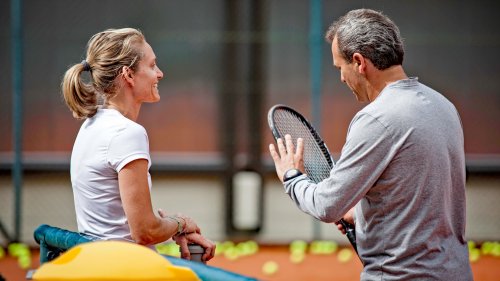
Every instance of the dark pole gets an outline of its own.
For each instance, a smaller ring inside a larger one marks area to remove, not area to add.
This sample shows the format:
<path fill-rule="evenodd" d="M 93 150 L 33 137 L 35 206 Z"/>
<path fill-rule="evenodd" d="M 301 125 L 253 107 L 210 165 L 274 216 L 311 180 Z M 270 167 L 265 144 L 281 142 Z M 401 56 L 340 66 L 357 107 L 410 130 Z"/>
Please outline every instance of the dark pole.
<path fill-rule="evenodd" d="M 321 84 L 322 52 L 322 14 L 321 12 L 322 4 L 321 0 L 310 0 L 310 24 L 309 39 L 310 61 L 311 96 L 312 106 L 312 117 L 313 125 L 319 133 L 321 130 Z M 321 235 L 320 222 L 313 218 L 313 239 L 319 240 Z"/>
<path fill-rule="evenodd" d="M 260 0 L 254 0 L 250 9 L 250 18 L 251 38 L 249 68 L 249 83 L 248 87 L 249 91 L 248 108 L 249 130 L 249 163 L 251 167 L 260 171 L 262 165 L 261 161 L 262 147 L 262 131 L 261 129 L 263 113 L 263 98 L 266 85 L 265 81 L 266 77 L 265 65 L 266 59 L 266 23 L 267 19 L 266 14 L 267 10 L 265 6 L 266 1 Z"/>
<path fill-rule="evenodd" d="M 264 92 L 266 88 L 266 59 L 267 9 L 265 0 L 256 0 L 251 2 L 250 11 L 250 24 L 251 34 L 249 58 L 249 80 L 248 91 L 249 95 L 247 108 L 249 128 L 248 126 L 249 147 L 248 152 L 249 160 L 248 164 L 250 169 L 256 172 L 262 177 L 262 141 L 263 137 L 262 134 L 263 102 Z M 255 231 L 258 232 L 262 226 L 264 214 L 263 205 L 264 197 L 263 185 L 258 196 L 260 197 L 258 209 L 259 224 Z"/>
<path fill-rule="evenodd" d="M 21 209 L 22 177 L 23 172 L 22 167 L 22 93 L 22 79 L 23 51 L 22 28 L 22 0 L 11 0 L 11 31 L 12 53 L 12 75 L 13 97 L 13 113 L 12 117 L 13 121 L 13 143 L 14 157 L 12 169 L 12 173 L 14 189 L 14 218 L 15 226 L 13 240 L 18 241 L 20 240 L 21 232 Z"/>
<path fill-rule="evenodd" d="M 230 235 L 235 231 L 232 223 L 233 217 L 233 195 L 232 182 L 234 171 L 234 160 L 236 151 L 235 116 L 236 97 L 237 93 L 238 65 L 237 42 L 238 20 L 238 1 L 225 0 L 225 26 L 223 36 L 224 44 L 222 56 L 223 60 L 222 66 L 221 93 L 219 102 L 220 118 L 220 143 L 225 165 L 222 175 L 223 181 L 225 188 L 225 225 L 226 233 Z"/>

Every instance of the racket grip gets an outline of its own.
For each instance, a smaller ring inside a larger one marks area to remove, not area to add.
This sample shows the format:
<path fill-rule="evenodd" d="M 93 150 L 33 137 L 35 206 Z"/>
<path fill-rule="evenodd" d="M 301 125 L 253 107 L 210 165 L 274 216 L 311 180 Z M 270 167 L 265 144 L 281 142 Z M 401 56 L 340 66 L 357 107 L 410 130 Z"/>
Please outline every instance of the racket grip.
<path fill-rule="evenodd" d="M 355 231 L 355 227 L 354 225 L 347 222 L 343 219 L 342 219 L 338 222 L 344 227 L 346 234 L 346 235 L 352 246 L 356 252 L 357 254 L 357 248 Z"/>

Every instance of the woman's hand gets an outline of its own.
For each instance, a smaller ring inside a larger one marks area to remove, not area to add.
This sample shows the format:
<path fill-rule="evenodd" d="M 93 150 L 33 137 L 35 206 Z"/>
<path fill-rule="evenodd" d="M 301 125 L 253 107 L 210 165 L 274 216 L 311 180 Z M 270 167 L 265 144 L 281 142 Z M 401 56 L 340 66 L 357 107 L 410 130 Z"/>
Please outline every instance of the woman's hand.
<path fill-rule="evenodd" d="M 188 234 L 178 235 L 173 237 L 173 240 L 180 246 L 181 256 L 184 259 L 190 260 L 191 258 L 188 247 L 188 243 L 194 243 L 200 245 L 205 250 L 201 260 L 207 261 L 213 258 L 215 254 L 215 247 L 216 249 L 215 243 L 207 239 L 200 234 L 194 232 Z"/>
<path fill-rule="evenodd" d="M 200 229 L 194 221 L 193 219 L 187 216 L 178 213 L 172 216 L 169 216 L 164 210 L 160 209 L 158 209 L 158 213 L 161 218 L 169 218 L 176 221 L 180 222 L 182 226 L 182 230 L 180 234 L 198 233 L 202 233 Z"/>

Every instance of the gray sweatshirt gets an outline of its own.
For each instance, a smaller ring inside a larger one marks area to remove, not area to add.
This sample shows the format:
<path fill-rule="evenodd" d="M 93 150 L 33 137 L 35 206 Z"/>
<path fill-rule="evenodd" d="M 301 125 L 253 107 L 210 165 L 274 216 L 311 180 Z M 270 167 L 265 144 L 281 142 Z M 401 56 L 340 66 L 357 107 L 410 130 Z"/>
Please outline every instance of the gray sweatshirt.
<path fill-rule="evenodd" d="M 473 280 L 468 257 L 467 242 L 465 238 L 465 173 L 464 138 L 460 118 L 454 106 L 441 94 L 418 82 L 417 77 L 392 83 L 385 88 L 376 99 L 355 115 L 349 127 L 347 138 L 339 159 L 332 170 L 329 178 L 318 184 L 311 182 L 305 175 L 286 182 L 285 190 L 301 210 L 325 222 L 336 222 L 354 205 L 358 251 L 364 265 L 360 280 Z"/>

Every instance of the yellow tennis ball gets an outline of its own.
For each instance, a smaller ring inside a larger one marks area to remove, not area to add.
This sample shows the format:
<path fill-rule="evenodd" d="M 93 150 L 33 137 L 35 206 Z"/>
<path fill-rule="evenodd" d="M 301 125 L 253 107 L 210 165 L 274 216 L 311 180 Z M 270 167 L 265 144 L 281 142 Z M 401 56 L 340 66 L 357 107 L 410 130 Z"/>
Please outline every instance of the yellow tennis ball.
<path fill-rule="evenodd" d="M 1 259 L 5 256 L 5 252 L 3 248 L 3 247 L 0 246 L 0 259 Z"/>
<path fill-rule="evenodd" d="M 321 252 L 321 242 L 319 241 L 315 241 L 311 242 L 311 243 L 309 247 L 309 252 L 312 254 L 320 254 Z"/>
<path fill-rule="evenodd" d="M 272 275 L 276 273 L 278 271 L 279 267 L 277 263 L 273 261 L 268 261 L 264 263 L 262 269 L 263 273 L 267 275 Z"/>
<path fill-rule="evenodd" d="M 491 253 L 494 247 L 494 243 L 489 241 L 485 241 L 481 246 L 481 253 L 484 255 L 492 254 Z M 468 249 L 471 250 L 471 248 Z"/>
<path fill-rule="evenodd" d="M 252 240 L 246 242 L 248 250 L 249 250 L 249 254 L 256 254 L 259 250 L 259 246 L 257 242 Z"/>
<path fill-rule="evenodd" d="M 324 253 L 327 254 L 332 254 L 336 252 L 338 248 L 338 244 L 336 242 L 332 241 L 326 241 L 324 247 Z"/>
<path fill-rule="evenodd" d="M 289 247 L 290 251 L 290 252 L 294 253 L 295 252 L 300 252 L 304 253 L 307 249 L 307 242 L 306 242 L 302 240 L 296 240 L 292 242 Z"/>
<path fill-rule="evenodd" d="M 290 256 L 290 261 L 295 264 L 298 264 L 304 261 L 305 257 L 305 253 L 303 252 L 292 252 Z"/>
<path fill-rule="evenodd" d="M 224 251 L 224 255 L 227 259 L 231 260 L 235 260 L 239 258 L 240 256 L 239 250 L 235 247 L 230 247 L 232 248 L 228 248 Z"/>
<path fill-rule="evenodd" d="M 479 260 L 481 252 L 480 249 L 474 248 L 472 249 L 470 249 L 469 254 L 469 258 L 470 262 L 475 262 Z"/>
<path fill-rule="evenodd" d="M 251 254 L 252 252 L 251 245 L 246 242 L 241 242 L 236 245 L 236 248 L 239 252 L 241 256 L 246 256 Z"/>
<path fill-rule="evenodd" d="M 23 256 L 18 257 L 18 264 L 22 269 L 26 269 L 30 268 L 31 264 L 31 260 L 30 256 L 23 255 Z"/>
<path fill-rule="evenodd" d="M 338 253 L 337 257 L 339 261 L 339 262 L 344 263 L 348 262 L 352 257 L 353 255 L 352 250 L 351 250 L 347 248 L 342 248 Z"/>
<path fill-rule="evenodd" d="M 491 251 L 491 255 L 493 255 L 495 257 L 500 257 L 500 243 L 496 242 L 494 242 L 493 247 Z"/>
<path fill-rule="evenodd" d="M 471 249 L 476 248 L 477 246 L 475 242 L 471 240 L 469 240 L 468 243 L 468 248 Z"/>

